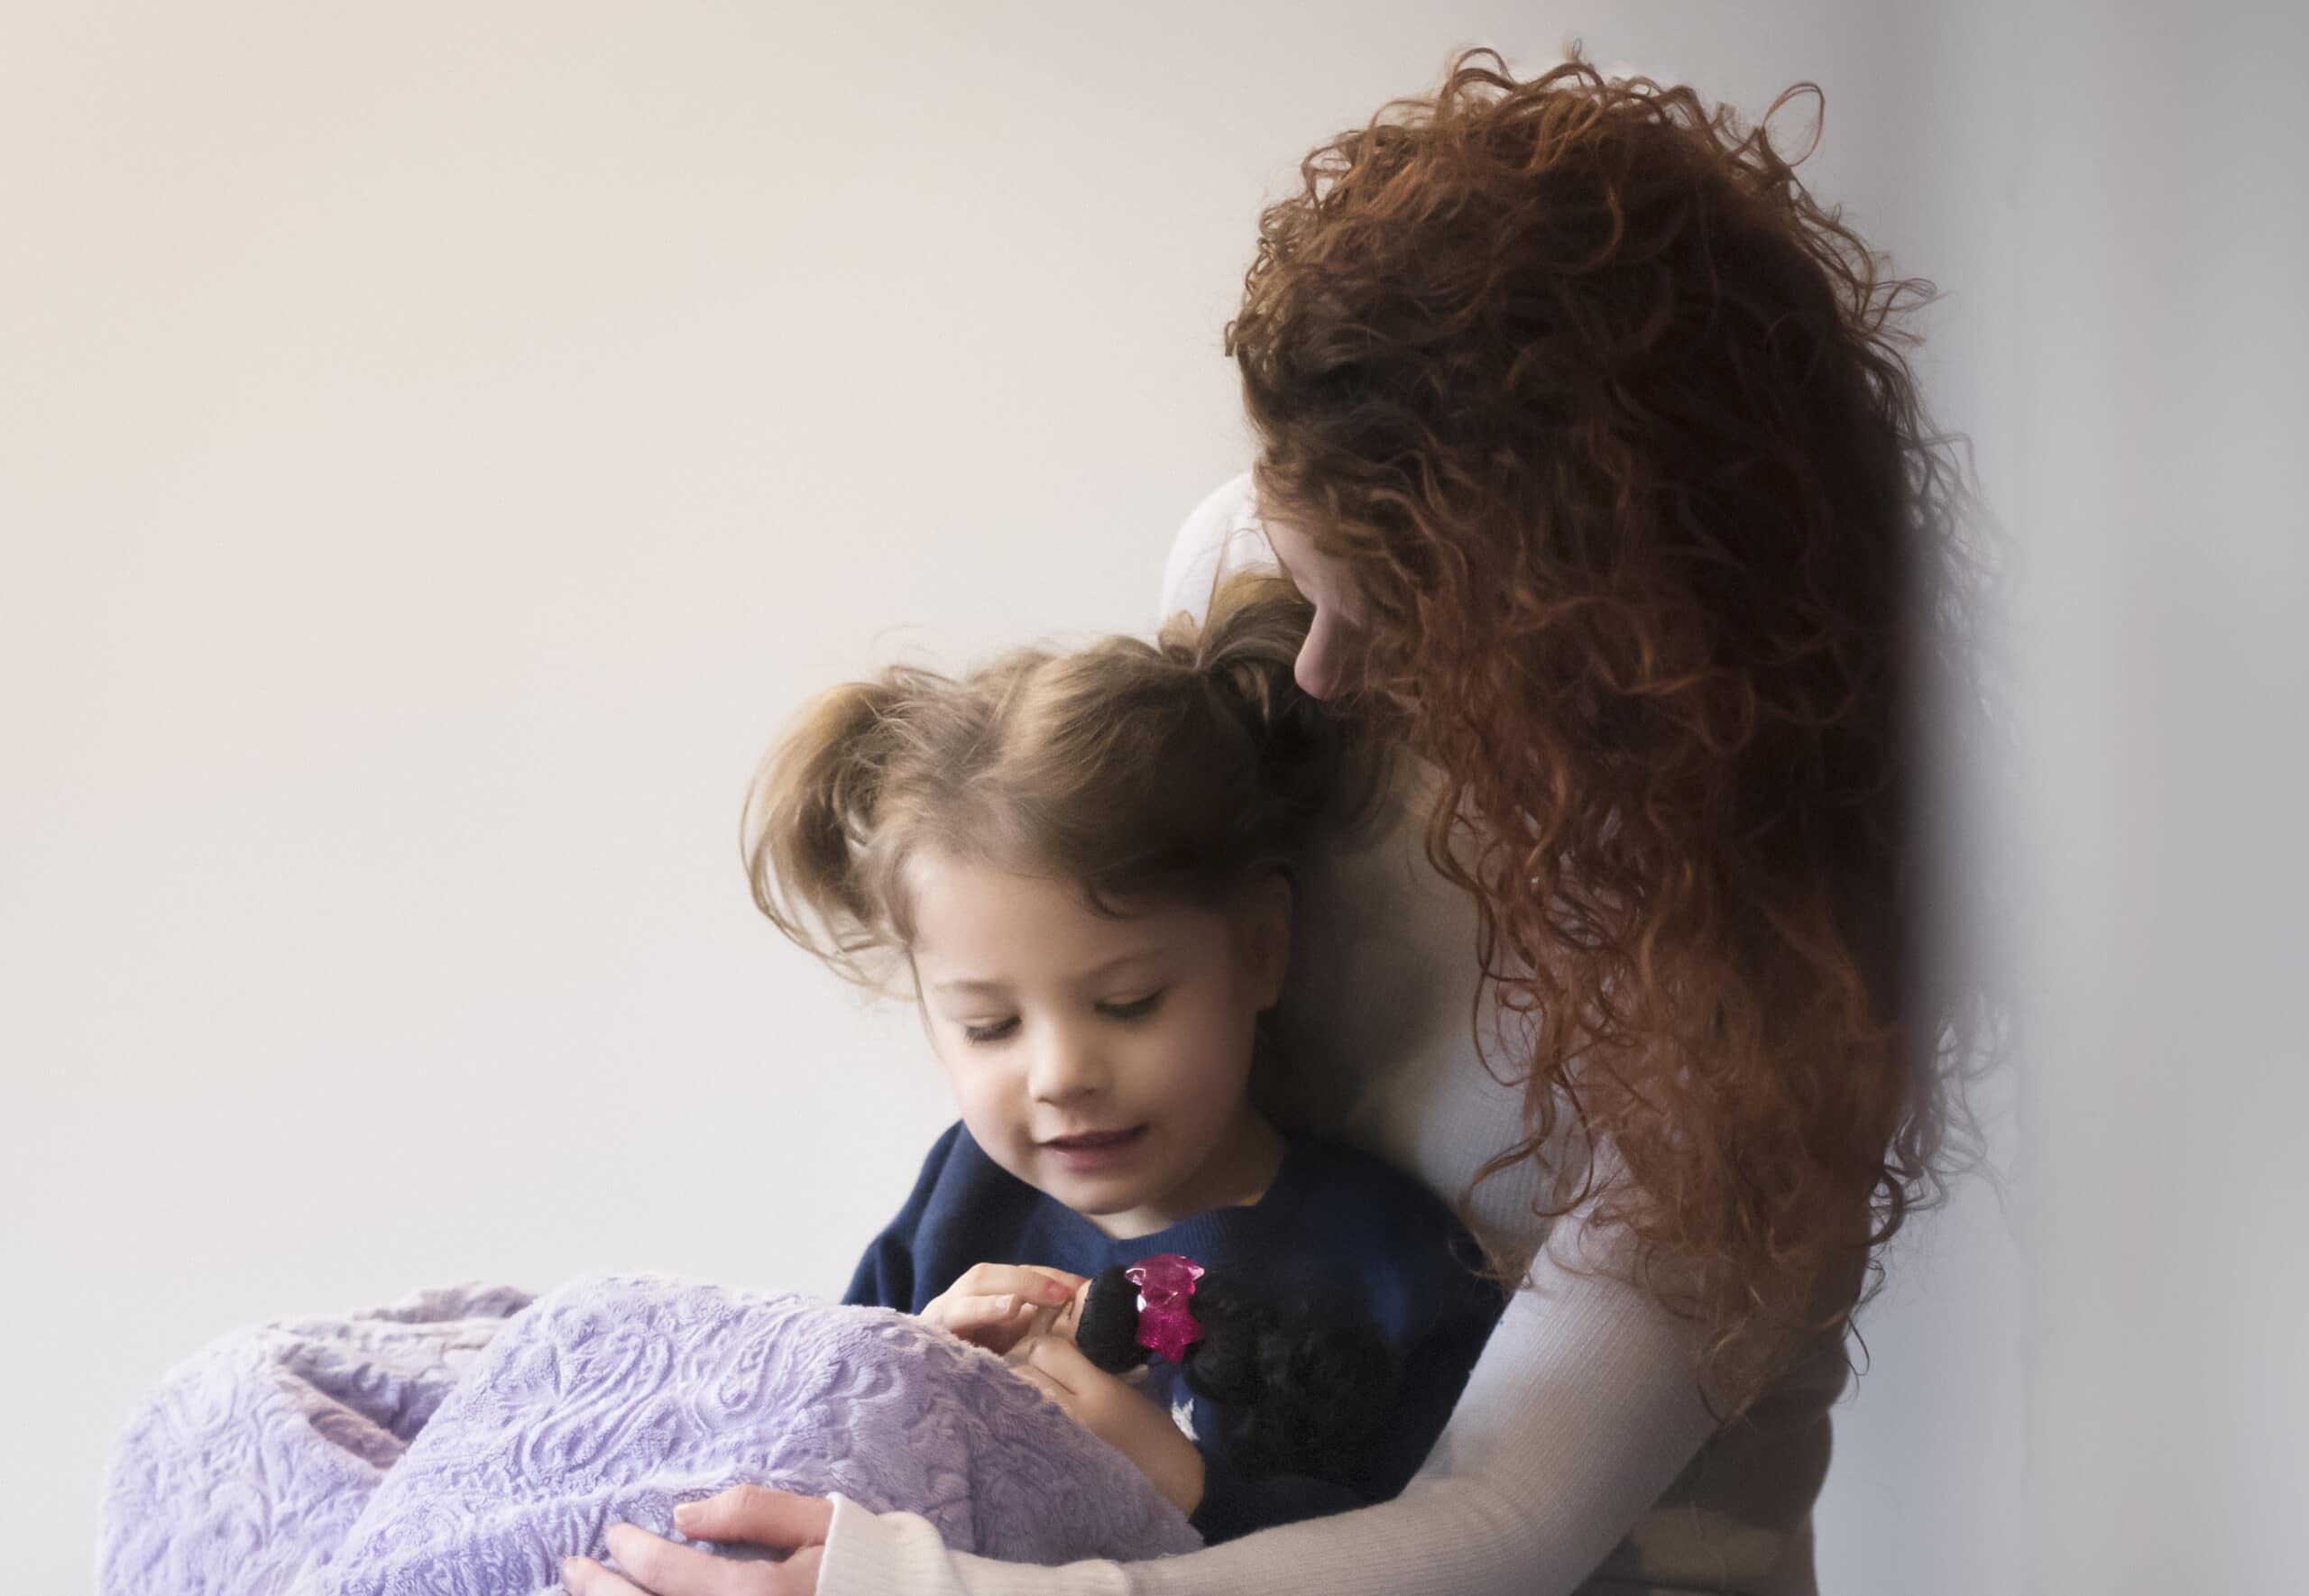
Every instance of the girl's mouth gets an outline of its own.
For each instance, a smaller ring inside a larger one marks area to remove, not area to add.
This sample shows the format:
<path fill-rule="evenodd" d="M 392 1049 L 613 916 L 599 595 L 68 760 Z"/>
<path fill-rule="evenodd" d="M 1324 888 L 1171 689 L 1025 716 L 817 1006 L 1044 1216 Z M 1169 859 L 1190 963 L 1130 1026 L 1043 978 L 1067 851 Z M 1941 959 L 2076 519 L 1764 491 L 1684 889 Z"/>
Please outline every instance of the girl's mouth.
<path fill-rule="evenodd" d="M 1072 1173 L 1086 1173 L 1106 1169 L 1127 1160 L 1149 1127 L 1143 1124 L 1122 1130 L 1081 1133 L 1044 1142 L 1044 1148 L 1056 1157 Z"/>

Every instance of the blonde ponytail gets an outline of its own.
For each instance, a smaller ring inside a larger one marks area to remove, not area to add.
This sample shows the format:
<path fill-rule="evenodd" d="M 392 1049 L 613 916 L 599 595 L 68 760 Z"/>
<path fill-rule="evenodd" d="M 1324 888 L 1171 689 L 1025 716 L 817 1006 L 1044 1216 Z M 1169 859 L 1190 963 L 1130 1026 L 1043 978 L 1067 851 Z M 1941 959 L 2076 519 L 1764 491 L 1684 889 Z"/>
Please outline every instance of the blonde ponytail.
<path fill-rule="evenodd" d="M 860 958 L 888 941 L 885 916 L 860 868 L 874 831 L 885 771 L 903 743 L 904 674 L 893 671 L 877 681 L 846 683 L 820 694 L 798 715 L 792 729 L 764 760 L 748 800 L 742 821 L 749 878 L 756 904 L 788 938 L 858 980 L 870 979 Z"/>
<path fill-rule="evenodd" d="M 925 850 L 1076 883 L 1094 908 L 1118 914 L 1161 901 L 1217 902 L 1265 869 L 1290 870 L 1312 848 L 1368 813 L 1380 773 L 1375 742 L 1360 722 L 1305 695 L 1292 674 L 1312 612 L 1281 578 L 1252 572 L 1222 583 L 1203 622 L 1175 617 L 1155 644 L 1114 637 L 1072 653 L 1018 649 L 960 680 L 905 668 L 835 689 L 812 702 L 762 765 L 744 811 L 742 845 L 756 903 L 784 933 L 849 977 L 875 985 L 881 973 L 871 955 L 901 949 L 913 936 L 906 863 Z"/>

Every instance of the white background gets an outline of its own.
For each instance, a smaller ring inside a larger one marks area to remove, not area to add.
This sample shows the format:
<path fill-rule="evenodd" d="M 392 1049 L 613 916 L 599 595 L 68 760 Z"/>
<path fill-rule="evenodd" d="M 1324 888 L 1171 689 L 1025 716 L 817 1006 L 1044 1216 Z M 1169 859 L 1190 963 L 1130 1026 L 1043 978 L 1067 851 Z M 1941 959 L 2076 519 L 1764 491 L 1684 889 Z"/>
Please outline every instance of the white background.
<path fill-rule="evenodd" d="M 2086 6 L 1466 3 L 1302 5 L 6 5 L 0 8 L 0 1582 L 30 1592 L 87 1589 L 105 1456 L 137 1392 L 205 1339 L 266 1316 L 353 1308 L 455 1278 L 547 1285 L 582 1269 L 639 1267 L 833 1292 L 950 1111 L 909 1014 L 868 1009 L 753 915 L 736 858 L 736 810 L 756 757 L 805 693 L 897 656 L 951 666 L 1012 640 L 1147 626 L 1172 527 L 1249 449 L 1220 343 L 1264 201 L 1284 191 L 1300 154 L 1481 41 L 1537 69 L 1568 41 L 1757 112 L 1798 78 L 1826 89 L 1826 142 L 1806 173 L 1904 269 L 1942 282 L 1924 366 L 1942 420 L 1973 436 L 1985 499 L 2019 555 L 2014 657 L 2030 710 L 2021 788 L 1987 804 L 1977 860 L 2032 907 L 1973 932 L 2033 1001 L 2014 1119 L 1995 1120 L 2010 1202 L 1976 1185 L 1900 1249 L 1818 1517 L 1826 1590 L 1887 1593 L 2290 1589 L 2273 1525 L 2304 1500 L 2302 1077 L 2302 541 L 2287 464 L 2299 455 L 2298 23 Z"/>

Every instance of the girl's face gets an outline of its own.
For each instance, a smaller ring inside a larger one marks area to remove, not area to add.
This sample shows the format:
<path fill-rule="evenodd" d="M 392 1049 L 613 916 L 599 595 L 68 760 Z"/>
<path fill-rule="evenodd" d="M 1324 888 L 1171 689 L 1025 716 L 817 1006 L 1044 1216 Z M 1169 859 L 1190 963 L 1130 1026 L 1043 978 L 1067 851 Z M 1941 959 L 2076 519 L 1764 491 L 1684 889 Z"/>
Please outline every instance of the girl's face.
<path fill-rule="evenodd" d="M 1143 1234 L 1212 1206 L 1254 1199 L 1272 1173 L 1274 1136 L 1246 1098 L 1256 1016 L 1279 996 L 1287 953 L 1290 893 L 1279 876 L 1227 912 L 1170 906 L 1117 920 L 1091 911 L 1076 885 L 930 855 L 912 867 L 916 933 L 911 953 L 926 1026 L 972 1137 L 1001 1167 L 1119 1236 Z"/>
<path fill-rule="evenodd" d="M 1319 550 L 1299 525 L 1279 516 L 1264 521 L 1268 541 L 1287 577 L 1314 609 L 1314 616 L 1295 663 L 1294 676 L 1302 691 L 1320 701 L 1338 696 L 1359 685 L 1365 645 L 1361 606 L 1342 562 Z"/>

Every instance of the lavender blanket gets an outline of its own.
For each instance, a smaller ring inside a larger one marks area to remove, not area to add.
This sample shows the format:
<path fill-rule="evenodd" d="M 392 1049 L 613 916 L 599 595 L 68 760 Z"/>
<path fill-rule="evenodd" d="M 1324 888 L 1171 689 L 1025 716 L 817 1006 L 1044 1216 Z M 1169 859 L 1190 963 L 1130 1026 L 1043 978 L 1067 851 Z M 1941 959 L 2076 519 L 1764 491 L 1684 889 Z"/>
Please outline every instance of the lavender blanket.
<path fill-rule="evenodd" d="M 1057 1563 L 1087 1556 L 1142 1557 L 1193 1549 L 1199 1538 L 1123 1457 L 1048 1404 L 993 1357 L 893 1312 L 640 1276 L 585 1278 L 535 1300 L 510 1289 L 442 1289 L 352 1318 L 281 1321 L 222 1339 L 170 1373 L 137 1414 L 115 1455 L 99 1551 L 100 1596 L 527 1596 L 559 1589 L 559 1560 L 580 1553 L 605 1558 L 604 1529 L 624 1520 L 669 1535 L 673 1505 L 738 1482 L 761 1482 L 926 1515 L 951 1547 L 1016 1561 Z"/>

